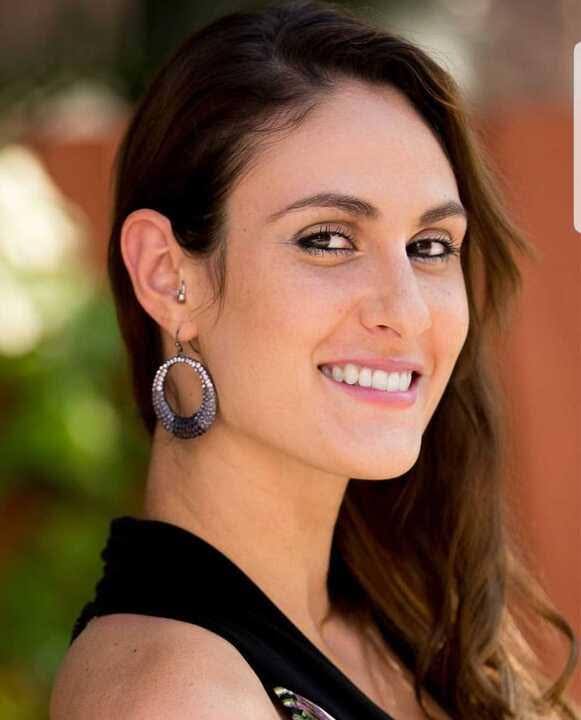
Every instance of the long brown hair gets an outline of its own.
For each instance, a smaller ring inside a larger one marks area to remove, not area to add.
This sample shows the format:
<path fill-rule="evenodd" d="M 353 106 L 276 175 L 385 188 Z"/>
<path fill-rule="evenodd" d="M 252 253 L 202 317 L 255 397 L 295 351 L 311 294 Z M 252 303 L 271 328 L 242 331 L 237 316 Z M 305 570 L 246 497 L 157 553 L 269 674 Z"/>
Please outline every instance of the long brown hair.
<path fill-rule="evenodd" d="M 122 335 L 128 351 L 136 404 L 150 436 L 157 422 L 151 404 L 151 385 L 155 371 L 163 359 L 159 327 L 137 301 L 120 250 L 120 229 L 129 212 L 142 207 L 152 208 L 169 217 L 177 240 L 188 254 L 205 257 L 212 270 L 217 300 L 224 299 L 227 223 L 225 199 L 275 132 L 295 129 L 344 78 L 391 85 L 403 92 L 435 133 L 456 175 L 460 196 L 469 218 L 462 259 L 470 312 L 470 330 L 445 392 L 424 433 L 419 459 L 406 474 L 386 482 L 351 479 L 340 512 L 333 541 L 329 585 L 333 607 L 349 611 L 360 623 L 372 623 L 412 670 L 418 702 L 424 687 L 456 718 L 580 718 L 563 693 L 577 661 L 577 641 L 570 626 L 554 607 L 525 561 L 508 513 L 503 484 L 506 463 L 503 397 L 492 350 L 498 333 L 507 326 L 509 306 L 522 284 L 515 254 L 534 257 L 533 247 L 508 216 L 494 175 L 454 80 L 427 54 L 406 39 L 373 26 L 335 3 L 303 0 L 272 3 L 260 11 L 230 13 L 193 33 L 158 72 L 134 114 L 117 156 L 115 205 L 109 246 L 108 269 Z M 543 694 L 547 681 L 537 657 L 517 621 L 518 612 L 527 612 L 556 628 L 570 640 L 569 658 L 559 679 Z"/>

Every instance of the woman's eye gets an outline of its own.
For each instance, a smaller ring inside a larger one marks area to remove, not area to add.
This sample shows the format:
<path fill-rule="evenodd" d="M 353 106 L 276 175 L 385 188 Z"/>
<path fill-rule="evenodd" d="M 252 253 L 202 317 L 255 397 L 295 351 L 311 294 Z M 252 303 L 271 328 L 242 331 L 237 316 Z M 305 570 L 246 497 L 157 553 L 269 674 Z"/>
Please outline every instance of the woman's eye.
<path fill-rule="evenodd" d="M 304 251 L 312 255 L 341 254 L 356 252 L 351 236 L 343 230 L 332 229 L 328 226 L 310 235 L 303 237 L 296 241 L 298 246 Z M 411 243 L 406 247 L 411 248 L 415 247 L 418 249 L 413 254 L 423 262 L 438 262 L 447 261 L 452 255 L 460 255 L 460 248 L 445 237 L 433 237 L 431 238 L 422 238 Z M 330 247 L 331 242 L 344 245 L 342 247 Z M 320 246 L 320 242 L 325 242 L 324 246 Z M 332 241 L 331 238 L 339 238 Z"/>
<path fill-rule="evenodd" d="M 354 248 L 351 238 L 345 231 L 332 229 L 328 226 L 314 233 L 297 240 L 297 245 L 306 252 L 310 254 L 322 255 L 330 253 L 337 254 L 354 252 Z M 340 238 L 343 240 L 334 240 L 335 244 L 347 241 L 351 247 L 330 247 L 326 246 L 322 247 L 315 244 L 318 241 L 330 242 L 330 238 Z"/>
<path fill-rule="evenodd" d="M 446 238 L 440 237 L 433 238 L 423 238 L 413 242 L 407 247 L 419 246 L 428 247 L 427 252 L 422 252 L 416 256 L 422 261 L 433 262 L 445 261 L 449 260 L 452 255 L 460 255 L 460 248 Z M 443 251 L 436 246 L 441 245 L 444 249 Z"/>

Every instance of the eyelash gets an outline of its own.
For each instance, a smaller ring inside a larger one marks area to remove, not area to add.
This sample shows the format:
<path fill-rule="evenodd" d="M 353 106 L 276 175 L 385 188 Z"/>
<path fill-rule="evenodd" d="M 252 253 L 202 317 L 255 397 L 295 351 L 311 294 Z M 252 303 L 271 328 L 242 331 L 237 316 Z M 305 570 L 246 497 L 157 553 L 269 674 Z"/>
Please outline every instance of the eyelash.
<path fill-rule="evenodd" d="M 325 226 L 315 233 L 303 237 L 297 240 L 296 244 L 305 252 L 312 255 L 341 254 L 351 253 L 355 251 L 350 248 L 323 248 L 313 245 L 311 241 L 331 235 L 337 235 L 346 239 L 350 242 L 353 242 L 353 238 L 346 232 L 333 229 L 329 226 Z M 422 238 L 409 244 L 414 245 L 424 242 L 437 242 L 442 244 L 446 248 L 446 252 L 439 255 L 416 255 L 423 262 L 444 262 L 449 260 L 452 255 L 460 255 L 460 249 L 450 241 L 444 237 L 431 237 L 429 238 Z"/>

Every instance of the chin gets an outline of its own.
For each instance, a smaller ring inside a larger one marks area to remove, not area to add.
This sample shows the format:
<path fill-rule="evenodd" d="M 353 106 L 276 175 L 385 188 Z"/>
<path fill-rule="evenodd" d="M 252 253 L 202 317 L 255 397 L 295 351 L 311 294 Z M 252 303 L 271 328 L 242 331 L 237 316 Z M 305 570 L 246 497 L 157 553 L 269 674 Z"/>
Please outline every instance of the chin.
<path fill-rule="evenodd" d="M 383 463 L 381 457 L 376 457 L 372 463 L 368 462 L 364 464 L 351 465 L 351 469 L 347 472 L 348 476 L 354 479 L 374 480 L 378 481 L 397 478 L 409 471 L 414 466 L 417 461 L 421 447 L 421 443 L 416 447 L 410 448 L 408 453 L 402 451 L 398 452 L 396 457 L 388 452 L 384 454 Z"/>

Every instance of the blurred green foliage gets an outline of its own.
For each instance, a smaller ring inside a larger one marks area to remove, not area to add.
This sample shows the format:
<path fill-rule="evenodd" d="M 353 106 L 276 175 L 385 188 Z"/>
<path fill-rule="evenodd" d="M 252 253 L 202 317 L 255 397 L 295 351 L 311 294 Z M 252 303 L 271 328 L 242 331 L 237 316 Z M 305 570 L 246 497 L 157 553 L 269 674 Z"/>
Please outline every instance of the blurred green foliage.
<path fill-rule="evenodd" d="M 73 315 L 64 330 L 45 340 L 23 357 L 0 357 L 0 391 L 5 409 L 0 428 L 0 456 L 2 460 L 1 500 L 4 538 L 8 543 L 0 560 L 2 636 L 0 647 L 0 720 L 35 720 L 46 717 L 50 690 L 54 674 L 68 647 L 72 626 L 83 604 L 91 599 L 93 589 L 102 571 L 101 552 L 112 516 L 136 511 L 145 473 L 148 443 L 135 415 L 127 372 L 111 299 L 105 291 L 98 292 Z"/>

